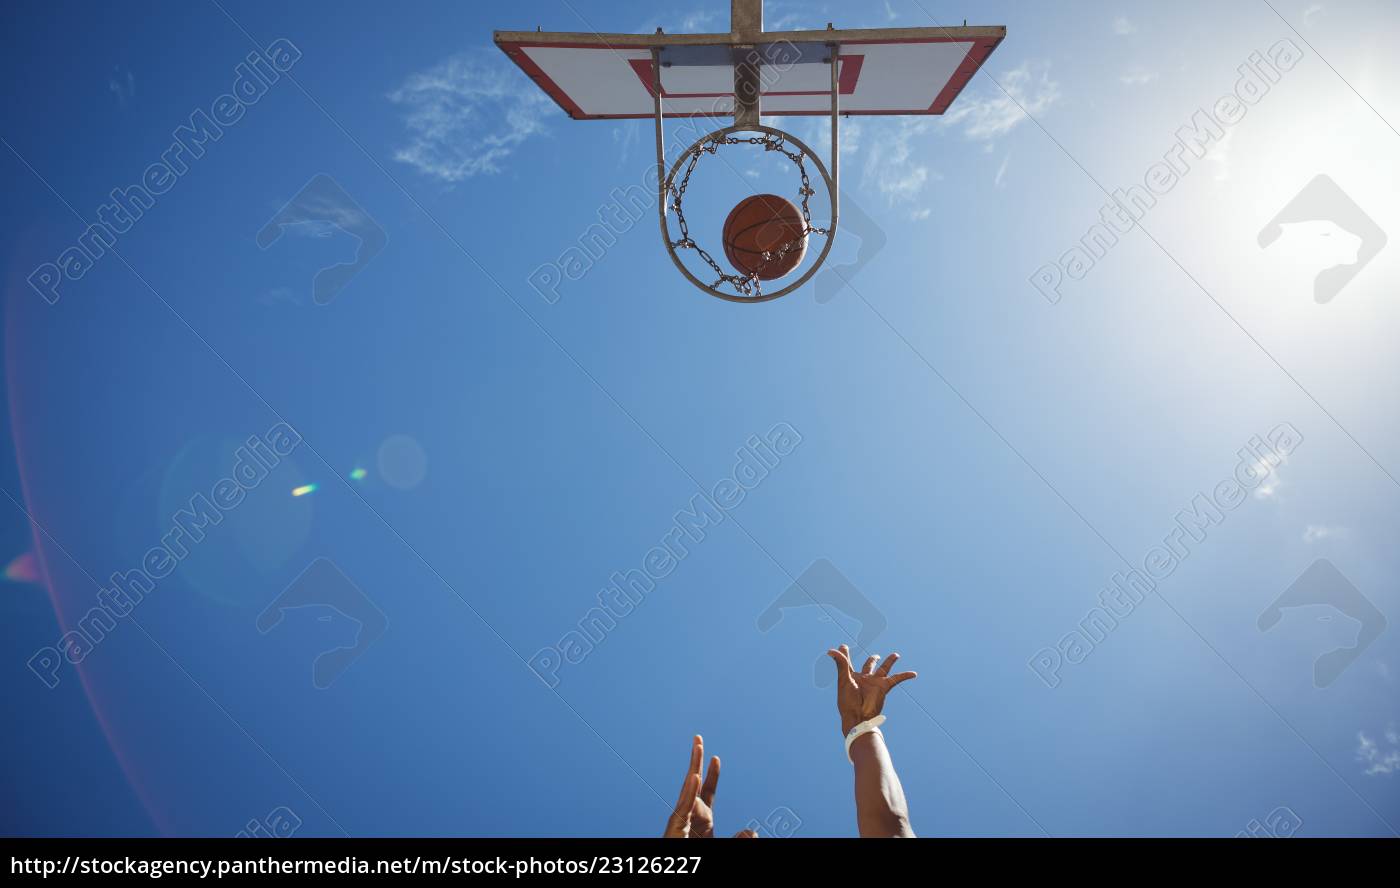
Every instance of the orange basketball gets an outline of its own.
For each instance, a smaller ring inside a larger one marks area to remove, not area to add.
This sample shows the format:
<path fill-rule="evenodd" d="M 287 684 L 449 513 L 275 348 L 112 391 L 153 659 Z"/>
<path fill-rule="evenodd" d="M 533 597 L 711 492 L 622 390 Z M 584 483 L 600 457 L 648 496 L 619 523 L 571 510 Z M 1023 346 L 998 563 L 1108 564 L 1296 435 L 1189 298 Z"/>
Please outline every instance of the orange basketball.
<path fill-rule="evenodd" d="M 744 199 L 730 212 L 723 226 L 723 244 L 728 261 L 743 274 L 754 275 L 761 280 L 772 280 L 788 274 L 802 262 L 806 248 L 805 226 L 798 207 L 784 198 L 773 194 L 759 194 Z M 765 259 L 765 252 L 775 254 L 789 244 L 793 245 L 782 256 Z"/>

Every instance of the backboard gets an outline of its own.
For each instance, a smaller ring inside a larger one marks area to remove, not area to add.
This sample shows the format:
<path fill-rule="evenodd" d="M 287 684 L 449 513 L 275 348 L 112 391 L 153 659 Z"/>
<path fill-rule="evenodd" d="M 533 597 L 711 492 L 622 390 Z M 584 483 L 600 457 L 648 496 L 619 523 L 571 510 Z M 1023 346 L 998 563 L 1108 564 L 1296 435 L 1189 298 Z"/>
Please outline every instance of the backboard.
<path fill-rule="evenodd" d="M 745 58 L 758 61 L 762 115 L 823 117 L 831 112 L 828 60 L 833 45 L 839 48 L 838 77 L 841 115 L 934 115 L 943 113 L 1004 37 L 1004 26 L 823 30 L 780 32 L 655 35 L 496 31 L 496 44 L 573 119 L 651 118 L 654 114 L 654 56 L 659 59 L 663 113 L 674 118 L 735 115 L 736 66 Z"/>

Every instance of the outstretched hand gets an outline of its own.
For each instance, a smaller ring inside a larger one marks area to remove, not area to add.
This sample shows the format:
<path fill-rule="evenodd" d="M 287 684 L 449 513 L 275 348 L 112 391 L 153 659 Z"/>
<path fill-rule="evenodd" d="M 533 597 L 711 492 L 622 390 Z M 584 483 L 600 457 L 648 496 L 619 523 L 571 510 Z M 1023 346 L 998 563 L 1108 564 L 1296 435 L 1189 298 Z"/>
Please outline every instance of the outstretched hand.
<path fill-rule="evenodd" d="M 860 723 L 881 714 L 886 696 L 892 688 L 903 682 L 918 677 L 916 672 L 908 671 L 891 675 L 890 670 L 900 655 L 893 652 L 880 663 L 880 658 L 874 654 L 868 657 L 860 671 L 853 669 L 848 646 L 844 644 L 837 649 L 829 650 L 828 655 L 835 661 L 837 670 L 837 707 L 841 718 L 843 736 Z"/>
<path fill-rule="evenodd" d="M 663 837 L 670 838 L 711 838 L 714 834 L 714 800 L 720 772 L 720 760 L 717 755 L 711 758 L 702 783 L 701 774 L 701 764 L 704 757 L 703 738 L 697 734 L 693 739 L 690 762 L 675 809 L 668 821 Z M 752 830 L 745 829 L 736 834 L 735 838 L 757 838 Z"/>

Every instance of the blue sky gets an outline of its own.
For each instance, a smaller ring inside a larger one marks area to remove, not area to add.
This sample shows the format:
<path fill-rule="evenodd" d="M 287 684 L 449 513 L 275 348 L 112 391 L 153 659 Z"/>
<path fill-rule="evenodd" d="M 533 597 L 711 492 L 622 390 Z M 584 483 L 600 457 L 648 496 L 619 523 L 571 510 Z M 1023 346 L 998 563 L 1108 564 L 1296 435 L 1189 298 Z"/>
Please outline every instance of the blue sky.
<path fill-rule="evenodd" d="M 187 4 L 150 16 L 77 4 L 29 4 L 8 31 L 3 109 L 6 443 L 1 561 L 35 551 L 45 583 L 5 582 L 4 747 L 7 833 L 230 834 L 285 807 L 308 834 L 659 834 L 696 732 L 724 759 L 719 826 L 800 821 L 796 835 L 854 835 L 850 781 L 830 689 L 815 686 L 813 659 L 861 631 L 858 616 L 800 606 L 763 631 L 758 618 L 799 578 L 843 576 L 885 624 L 871 644 L 921 673 L 887 704 L 887 735 L 920 835 L 1225 835 L 1297 819 L 1297 835 L 1393 835 L 1400 826 L 1399 646 L 1393 624 L 1323 681 L 1317 657 L 1355 644 L 1372 612 L 1400 618 L 1394 533 L 1400 510 L 1400 420 L 1392 408 L 1400 253 L 1376 231 L 1398 233 L 1396 10 L 1381 2 L 1132 5 L 768 4 L 768 27 L 1006 24 L 1009 36 L 944 119 L 864 119 L 845 126 L 843 230 L 832 253 L 848 284 L 749 306 L 709 299 L 677 276 L 646 217 L 547 301 L 530 280 L 577 242 L 617 190 L 645 184 L 652 136 L 646 123 L 570 122 L 490 42 L 493 28 L 626 31 L 723 29 L 724 5 L 566 2 L 511 5 Z M 192 114 L 236 87 L 245 55 L 278 46 L 288 66 L 84 273 L 43 297 L 31 279 L 75 244 L 114 190 L 139 183 Z M 110 575 L 140 568 L 165 575 L 75 663 L 43 659 L 97 604 Z M 618 573 L 665 573 L 581 658 L 537 674 Z M 705 169 L 701 218 L 758 189 L 791 190 L 789 171 L 742 154 Z M 755 459 L 768 469 L 732 508 L 663 566 L 679 515 Z M 1080 628 L 1116 574 L 1162 564 L 1178 548 L 1149 595 L 1105 631 Z M 1153 203 L 1107 247 L 1083 246 L 1111 192 L 1134 187 Z M 319 269 L 354 260 L 356 237 L 380 230 L 379 250 L 339 289 L 312 289 Z M 258 239 L 278 210 L 320 200 L 344 211 L 334 224 L 294 222 Z M 219 522 L 167 542 L 195 497 L 217 504 Z M 1209 113 L 1230 117 L 1197 156 L 1180 138 Z M 1196 534 L 1174 530 L 1202 498 L 1230 502 Z M 354 644 L 356 622 L 384 629 L 344 664 L 315 657 Z M 1265 632 L 1259 618 L 1290 588 L 1302 598 Z M 1360 269 L 1318 290 L 1317 272 L 1336 265 Z M 802 120 L 792 131 L 822 147 L 822 125 Z M 257 481 L 232 489 L 241 462 Z"/>

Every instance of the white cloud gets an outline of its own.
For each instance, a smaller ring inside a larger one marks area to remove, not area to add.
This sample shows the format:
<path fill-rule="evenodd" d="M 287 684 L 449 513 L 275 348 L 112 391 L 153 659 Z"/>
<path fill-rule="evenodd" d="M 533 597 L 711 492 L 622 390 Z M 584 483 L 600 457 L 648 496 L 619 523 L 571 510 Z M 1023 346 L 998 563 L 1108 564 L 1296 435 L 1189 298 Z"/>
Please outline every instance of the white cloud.
<path fill-rule="evenodd" d="M 135 89 L 134 74 L 118 65 L 109 76 L 108 83 L 108 89 L 116 98 L 120 106 L 125 106 L 128 100 L 134 96 Z"/>
<path fill-rule="evenodd" d="M 840 151 L 843 162 L 848 163 L 859 154 L 866 159 L 859 167 L 864 188 L 876 191 L 884 197 L 890 206 L 912 203 L 931 182 L 941 179 L 914 151 L 919 137 L 932 132 L 936 124 L 928 117 L 886 118 L 863 122 L 841 119 L 839 131 Z M 806 125 L 802 138 L 817 151 L 822 151 L 830 144 L 830 120 L 816 119 Z M 919 221 L 931 216 L 931 208 L 916 208 L 909 211 L 909 219 Z M 867 138 L 866 126 L 871 128 Z"/>
<path fill-rule="evenodd" d="M 1389 776 L 1400 768 L 1400 736 L 1392 724 L 1379 740 L 1369 738 L 1363 730 L 1358 732 L 1358 745 L 1355 759 L 1363 765 L 1364 773 L 1369 776 Z"/>
<path fill-rule="evenodd" d="M 1348 533 L 1347 527 L 1316 525 L 1311 524 L 1306 527 L 1302 538 L 1304 542 L 1310 544 L 1323 539 L 1345 537 Z"/>
<path fill-rule="evenodd" d="M 718 20 L 718 14 L 711 10 L 698 10 L 687 14 L 683 17 L 681 25 L 681 33 L 709 32 L 711 30 L 727 30 L 727 28 L 711 28 Z"/>
<path fill-rule="evenodd" d="M 1231 145 L 1235 133 L 1233 129 L 1226 132 L 1225 136 L 1208 149 L 1207 160 L 1215 165 L 1214 181 L 1227 181 L 1231 172 L 1229 164 Z"/>
<path fill-rule="evenodd" d="M 387 97 L 406 111 L 404 119 L 410 141 L 395 150 L 394 158 L 430 176 L 453 183 L 478 175 L 501 173 L 503 163 L 527 138 L 544 133 L 544 119 L 554 103 L 501 55 L 477 51 L 454 56 L 410 77 Z"/>
<path fill-rule="evenodd" d="M 1157 78 L 1157 74 L 1140 66 L 1136 66 L 1123 73 L 1119 78 L 1120 82 L 1126 85 L 1131 86 L 1142 85 L 1151 82 Z"/>
<path fill-rule="evenodd" d="M 887 21 L 893 22 L 898 19 L 898 15 L 894 10 L 888 0 L 885 0 L 884 5 L 884 9 Z"/>
<path fill-rule="evenodd" d="M 980 94 L 960 96 L 949 113 L 939 117 L 880 118 L 857 122 L 843 118 L 840 127 L 840 148 L 843 161 L 849 162 L 858 152 L 863 159 L 859 165 L 863 186 L 882 195 L 890 206 L 914 203 L 929 185 L 943 178 L 929 164 L 925 156 L 916 150 L 925 137 L 940 127 L 959 127 L 968 139 L 986 142 L 983 149 L 990 154 L 995 148 L 991 141 L 1009 132 L 1030 114 L 1042 113 L 1060 97 L 1059 85 L 1048 77 L 1048 65 L 1025 63 L 1000 77 L 1001 89 L 992 84 Z M 830 121 L 816 118 L 799 131 L 810 145 L 826 147 L 830 140 Z M 916 221 L 928 218 L 932 210 L 916 207 L 907 211 L 910 219 Z M 995 185 L 1000 185 L 1007 168 L 1008 154 L 996 174 Z"/>
<path fill-rule="evenodd" d="M 1325 10 L 1325 5 L 1318 3 L 1307 6 L 1302 15 L 1302 20 L 1305 27 L 1310 27 L 1313 23 L 1312 18 Z"/>
<path fill-rule="evenodd" d="M 1008 167 L 1010 151 L 1004 157 L 994 178 L 994 187 L 1000 188 L 1003 187 L 1003 180 Z"/>
<path fill-rule="evenodd" d="M 825 153 L 829 151 L 831 134 L 831 125 L 829 117 L 820 117 L 809 121 L 799 134 L 814 150 Z M 842 159 L 847 159 L 858 151 L 862 142 L 863 123 L 850 118 L 842 118 L 839 123 L 839 147 Z M 781 121 L 773 122 L 766 118 L 763 122 L 768 125 L 781 126 Z"/>
<path fill-rule="evenodd" d="M 624 165 L 630 158 L 632 149 L 639 141 L 641 128 L 638 120 L 628 120 L 613 128 L 612 137 L 618 148 L 618 165 Z"/>
<path fill-rule="evenodd" d="M 815 21 L 813 8 L 807 4 L 791 4 L 777 0 L 766 0 L 764 14 L 764 31 L 771 31 L 814 29 L 822 28 L 822 23 Z M 821 12 L 817 11 L 815 15 L 819 16 Z"/>
<path fill-rule="evenodd" d="M 722 19 L 719 12 L 713 9 L 698 8 L 684 13 L 667 13 L 664 18 L 652 16 L 634 27 L 627 29 L 629 33 L 653 33 L 659 26 L 668 34 L 703 33 L 723 32 L 730 30 L 727 15 Z"/>
<path fill-rule="evenodd" d="M 1253 495 L 1256 499 L 1277 501 L 1278 493 L 1284 482 L 1279 471 L 1287 462 L 1287 456 L 1280 456 L 1278 466 L 1266 461 L 1254 461 L 1249 467 L 1251 472 L 1262 479 L 1258 486 L 1253 490 Z"/>
<path fill-rule="evenodd" d="M 260 294 L 257 301 L 261 304 L 270 306 L 279 305 L 299 305 L 302 301 L 294 290 L 288 287 L 278 286 Z"/>
<path fill-rule="evenodd" d="M 1125 36 L 1136 32 L 1137 28 L 1127 17 L 1119 15 L 1113 20 L 1112 27 L 1114 33 L 1121 36 Z"/>
<path fill-rule="evenodd" d="M 863 169 L 863 180 L 867 187 L 872 187 L 886 198 L 890 206 L 912 201 L 921 193 L 927 184 L 940 178 L 914 151 L 915 138 L 932 130 L 933 124 L 926 118 L 913 117 L 885 123 L 889 131 L 870 141 Z"/>
<path fill-rule="evenodd" d="M 1059 83 L 1049 78 L 1049 64 L 1045 62 L 1034 64 L 1028 61 L 1002 75 L 998 80 L 1000 88 L 993 84 L 991 89 L 975 94 L 964 94 L 955 101 L 949 111 L 941 118 L 945 125 L 961 126 L 968 139 L 991 140 L 1007 134 L 1029 115 L 1040 115 L 1060 99 Z"/>
<path fill-rule="evenodd" d="M 882 118 L 858 122 L 843 118 L 840 129 L 841 157 L 848 162 L 858 153 L 862 159 L 858 167 L 864 188 L 882 194 L 889 206 L 913 204 L 929 185 L 942 179 L 917 147 L 939 127 L 956 127 L 970 140 L 984 141 L 987 154 L 994 150 L 993 140 L 1008 133 L 1030 114 L 1042 113 L 1060 98 L 1059 85 L 1048 77 L 1048 64 L 1026 63 L 1000 76 L 1001 89 L 990 83 L 981 93 L 961 95 L 949 113 L 939 117 Z M 830 122 L 824 118 L 811 121 L 801 131 L 805 140 L 813 146 L 826 146 L 830 140 Z M 906 211 L 913 222 L 928 218 L 932 211 L 916 206 Z M 1007 169 L 1009 153 L 996 173 L 994 184 L 1000 186 Z"/>

